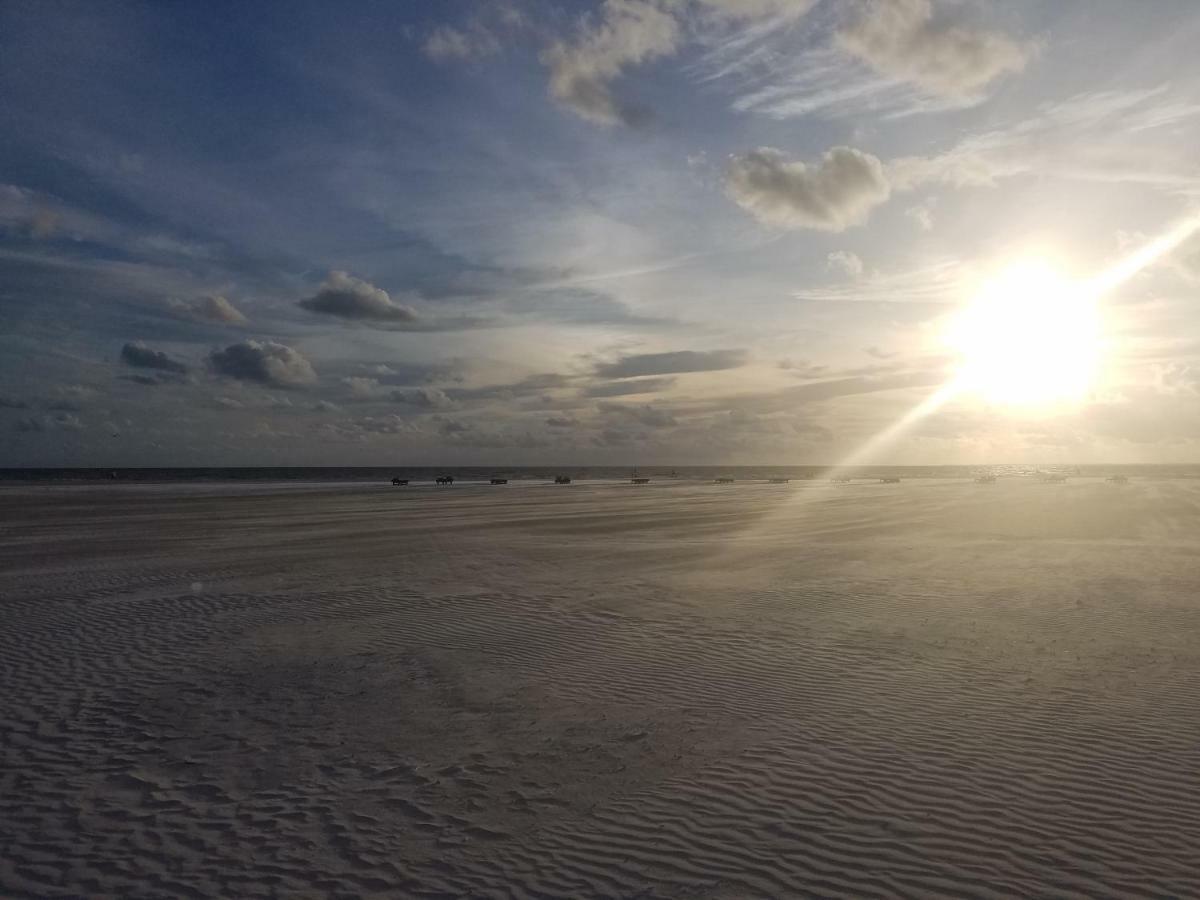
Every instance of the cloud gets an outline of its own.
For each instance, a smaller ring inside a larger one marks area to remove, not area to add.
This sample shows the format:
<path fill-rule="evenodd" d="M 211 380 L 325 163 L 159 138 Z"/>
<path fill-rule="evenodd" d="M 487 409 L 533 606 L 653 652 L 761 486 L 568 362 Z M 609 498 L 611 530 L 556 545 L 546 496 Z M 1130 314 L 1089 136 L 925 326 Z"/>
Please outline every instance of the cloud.
<path fill-rule="evenodd" d="M 395 303 L 385 291 L 367 282 L 340 271 L 332 271 L 314 296 L 299 302 L 300 306 L 311 311 L 345 319 L 390 322 L 414 322 L 417 318 L 416 312 L 409 307 Z"/>
<path fill-rule="evenodd" d="M 826 260 L 826 268 L 831 271 L 838 272 L 852 279 L 856 279 L 862 276 L 864 272 L 864 265 L 861 259 L 854 252 L 844 251 L 833 251 L 828 254 Z"/>
<path fill-rule="evenodd" d="M 187 366 L 173 359 L 163 352 L 150 349 L 140 342 L 125 343 L 121 351 L 121 360 L 126 364 L 133 367 L 152 369 L 171 373 L 182 374 L 187 372 Z"/>
<path fill-rule="evenodd" d="M 579 424 L 577 420 L 572 417 L 564 415 L 558 415 L 545 418 L 545 424 L 551 428 L 564 429 L 574 428 Z"/>
<path fill-rule="evenodd" d="M 296 350 L 286 345 L 268 341 L 262 342 L 251 340 L 227 346 L 224 350 L 214 350 L 209 357 L 209 363 L 215 372 L 233 378 L 286 388 L 303 386 L 315 382 L 317 376 L 310 362 Z"/>
<path fill-rule="evenodd" d="M 14 409 L 21 410 L 30 408 L 28 403 L 18 398 L 7 395 L 0 394 L 0 409 Z"/>
<path fill-rule="evenodd" d="M 432 31 L 422 46 L 423 53 L 430 59 L 436 62 L 475 61 L 497 53 L 500 49 L 500 44 L 497 38 L 479 22 L 473 22 L 467 29 L 458 29 L 448 26 L 439 26 Z"/>
<path fill-rule="evenodd" d="M 622 357 L 615 362 L 598 364 L 595 368 L 596 374 L 604 378 L 617 379 L 635 378 L 643 376 L 663 375 L 725 370 L 742 367 L 749 357 L 745 350 L 732 349 L 708 351 L 680 351 L 651 354 L 630 355 Z"/>
<path fill-rule="evenodd" d="M 82 411 L 90 406 L 96 395 L 96 391 L 92 388 L 81 385 L 70 385 L 56 388 L 52 397 L 46 404 L 46 409 L 71 412 Z"/>
<path fill-rule="evenodd" d="M 726 190 L 732 200 L 764 224 L 782 228 L 806 228 L 836 232 L 865 222 L 871 209 L 889 199 L 890 189 L 881 161 L 873 155 L 848 147 L 834 147 L 816 164 L 788 160 L 781 151 L 770 148 L 761 148 L 733 158 L 727 173 Z"/>
<path fill-rule="evenodd" d="M 773 17 L 788 19 L 798 18 L 806 13 L 814 4 L 815 0 L 700 0 L 701 4 L 718 17 L 722 18 L 746 20 Z"/>
<path fill-rule="evenodd" d="M 583 392 L 586 397 L 608 397 L 650 393 L 655 393 L 671 388 L 677 379 L 669 377 L 656 377 L 596 383 L 586 388 Z"/>
<path fill-rule="evenodd" d="M 241 312 L 225 297 L 212 295 L 200 298 L 190 302 L 170 300 L 168 305 L 177 315 L 196 321 L 204 321 L 228 324 L 241 325 L 247 322 L 245 315 Z"/>
<path fill-rule="evenodd" d="M 618 102 L 610 92 L 610 82 L 620 76 L 624 68 L 671 54 L 676 50 L 680 36 L 680 25 L 671 13 L 649 0 L 605 0 L 601 22 L 585 29 L 575 44 L 557 42 L 542 54 L 542 60 L 550 69 L 549 91 L 555 100 L 584 119 L 601 125 L 634 124 L 640 119 L 636 111 Z"/>
<path fill-rule="evenodd" d="M 842 48 L 884 75 L 913 84 L 932 94 L 955 98 L 971 99 L 999 76 L 1022 71 L 1032 51 L 1000 32 L 935 21 L 930 0 L 875 0 L 864 14 L 836 35 Z"/>
<path fill-rule="evenodd" d="M 444 408 L 453 405 L 451 398 L 444 392 L 435 388 L 414 388 L 414 389 L 393 391 L 391 395 L 392 401 L 427 409 Z"/>
<path fill-rule="evenodd" d="M 629 419 L 641 425 L 653 428 L 673 427 L 679 423 L 670 411 L 650 405 L 633 406 L 611 403 L 600 403 L 597 407 L 599 411 Z"/>
<path fill-rule="evenodd" d="M 61 412 L 55 415 L 48 415 L 37 417 L 27 417 L 19 420 L 14 424 L 17 431 L 27 433 L 41 433 L 55 429 L 71 431 L 83 431 L 87 426 L 76 416 L 65 412 Z"/>

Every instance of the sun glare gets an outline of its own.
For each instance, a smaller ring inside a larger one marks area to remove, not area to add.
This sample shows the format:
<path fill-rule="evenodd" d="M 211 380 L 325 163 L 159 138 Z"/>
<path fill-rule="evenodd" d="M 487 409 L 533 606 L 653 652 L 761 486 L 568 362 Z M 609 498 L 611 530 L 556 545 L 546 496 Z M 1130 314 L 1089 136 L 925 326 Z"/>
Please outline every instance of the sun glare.
<path fill-rule="evenodd" d="M 1100 326 L 1095 292 L 1065 277 L 1046 261 L 1028 260 L 1010 266 L 986 284 L 968 308 L 953 321 L 946 335 L 947 342 L 961 358 L 956 383 L 961 391 L 973 393 L 993 404 L 1026 407 L 1054 407 L 1083 401 L 1093 383 L 1100 360 Z"/>

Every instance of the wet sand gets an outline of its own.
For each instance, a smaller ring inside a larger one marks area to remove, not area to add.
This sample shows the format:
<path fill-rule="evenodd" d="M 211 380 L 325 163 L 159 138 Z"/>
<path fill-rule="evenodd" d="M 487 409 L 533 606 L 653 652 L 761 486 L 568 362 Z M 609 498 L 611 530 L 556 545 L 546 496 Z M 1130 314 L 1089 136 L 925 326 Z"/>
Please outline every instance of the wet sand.
<path fill-rule="evenodd" d="M 0 892 L 5 897 L 1181 897 L 1200 893 L 1200 483 L 1186 480 L 1044 484 L 1011 478 L 994 485 L 934 480 L 886 484 L 703 484 L 390 487 L 129 486 L 10 488 L 0 494 Z"/>

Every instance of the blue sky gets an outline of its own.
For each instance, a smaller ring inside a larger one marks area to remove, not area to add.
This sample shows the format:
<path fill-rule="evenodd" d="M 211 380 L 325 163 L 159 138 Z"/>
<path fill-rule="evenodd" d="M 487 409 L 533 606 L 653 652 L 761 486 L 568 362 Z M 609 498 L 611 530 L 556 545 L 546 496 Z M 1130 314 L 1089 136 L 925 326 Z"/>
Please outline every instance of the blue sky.
<path fill-rule="evenodd" d="M 968 0 L 611 0 L 602 3 L 464 2 L 434 3 L 6 3 L 0 6 L 0 465 L 312 465 L 472 463 L 836 463 L 955 375 L 945 324 L 1007 263 L 1035 256 L 1076 277 L 1097 271 L 1196 212 L 1200 127 L 1199 10 L 1193 2 L 979 2 Z M 1085 395 L 1051 407 L 1015 408 L 963 393 L 880 450 L 880 462 L 1195 462 L 1200 434 L 1200 336 L 1195 309 L 1200 239 L 1163 254 L 1101 298 L 1104 358 Z"/>

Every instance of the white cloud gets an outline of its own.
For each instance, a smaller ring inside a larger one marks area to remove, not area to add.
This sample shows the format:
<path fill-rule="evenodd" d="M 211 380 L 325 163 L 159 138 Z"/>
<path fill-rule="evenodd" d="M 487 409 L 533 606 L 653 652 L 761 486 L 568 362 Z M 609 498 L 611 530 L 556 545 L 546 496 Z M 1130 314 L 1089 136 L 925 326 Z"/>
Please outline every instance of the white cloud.
<path fill-rule="evenodd" d="M 542 54 L 542 60 L 550 69 L 550 93 L 559 102 L 582 118 L 602 125 L 629 124 L 637 120 L 636 112 L 614 99 L 609 84 L 628 66 L 638 65 L 675 52 L 680 38 L 680 25 L 670 12 L 651 0 L 605 0 L 601 22 L 583 31 L 576 44 L 557 42 Z"/>
<path fill-rule="evenodd" d="M 831 252 L 826 257 L 826 267 L 831 271 L 838 272 L 852 279 L 860 278 L 864 272 L 864 265 L 861 259 L 854 252 L 840 250 Z"/>
<path fill-rule="evenodd" d="M 725 186 L 732 200 L 765 224 L 783 228 L 805 228 L 837 232 L 865 222 L 871 210 L 888 199 L 890 188 L 881 162 L 875 156 L 850 147 L 835 147 L 814 164 L 788 160 L 782 152 L 771 148 L 762 148 L 732 159 Z"/>
<path fill-rule="evenodd" d="M 495 54 L 501 47 L 497 37 L 476 21 L 467 29 L 458 29 L 448 26 L 440 26 L 434 29 L 423 44 L 422 49 L 426 56 L 437 62 L 464 61 L 474 61 Z"/>
<path fill-rule="evenodd" d="M 197 321 L 206 321 L 238 325 L 247 323 L 245 315 L 223 296 L 211 295 L 188 302 L 172 299 L 167 303 L 177 315 Z"/>
<path fill-rule="evenodd" d="M 930 0 L 875 0 L 865 14 L 838 32 L 837 39 L 842 48 L 886 76 L 914 84 L 935 95 L 959 98 L 973 98 L 1000 76 L 1021 71 L 1029 58 L 1031 50 L 1001 32 L 936 21 Z"/>
<path fill-rule="evenodd" d="M 934 226 L 933 210 L 935 203 L 932 198 L 924 202 L 913 206 L 905 210 L 905 215 L 914 222 L 921 231 L 931 231 Z"/>

